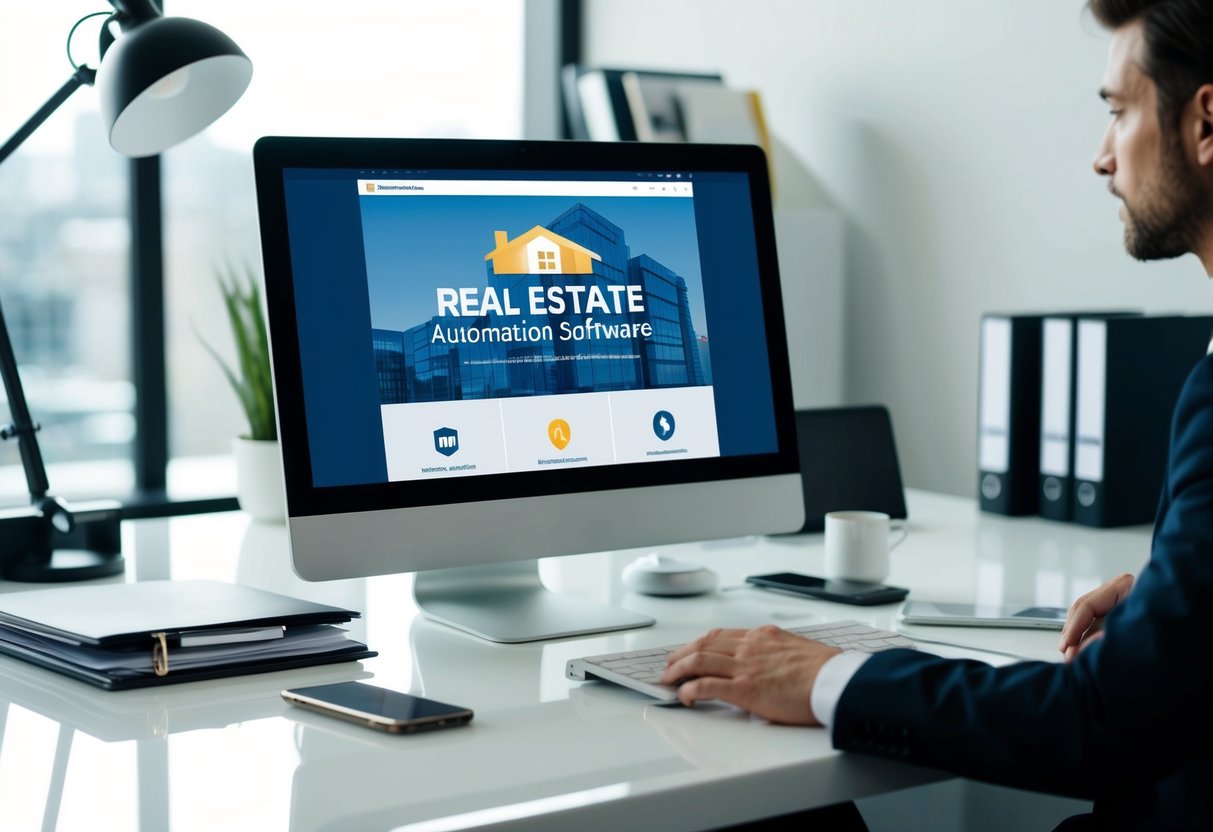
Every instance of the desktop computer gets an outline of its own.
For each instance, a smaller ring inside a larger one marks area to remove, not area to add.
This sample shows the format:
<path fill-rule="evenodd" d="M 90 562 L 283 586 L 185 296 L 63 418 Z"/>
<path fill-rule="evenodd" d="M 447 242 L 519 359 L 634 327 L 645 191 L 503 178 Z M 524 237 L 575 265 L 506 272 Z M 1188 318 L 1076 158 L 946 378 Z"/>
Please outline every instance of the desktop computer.
<path fill-rule="evenodd" d="M 652 618 L 547 591 L 539 580 L 536 558 L 800 529 L 804 513 L 766 161 L 758 147 L 563 142 L 270 138 L 259 140 L 254 152 L 270 334 L 292 560 L 298 575 L 312 581 L 417 571 L 415 594 L 425 614 L 491 640 L 511 642 L 645 626 Z"/>

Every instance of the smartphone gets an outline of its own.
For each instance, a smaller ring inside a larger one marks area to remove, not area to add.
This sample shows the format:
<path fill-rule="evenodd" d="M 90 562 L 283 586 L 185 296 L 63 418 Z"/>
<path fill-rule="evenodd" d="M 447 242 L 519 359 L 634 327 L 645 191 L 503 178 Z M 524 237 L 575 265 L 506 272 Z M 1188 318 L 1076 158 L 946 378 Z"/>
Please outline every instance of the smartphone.
<path fill-rule="evenodd" d="M 877 584 L 820 578 L 796 573 L 785 572 L 747 577 L 745 582 L 767 589 L 842 603 L 868 606 L 902 601 L 908 594 L 908 589 Z"/>
<path fill-rule="evenodd" d="M 1032 628 L 1062 630 L 1068 610 L 1058 607 L 979 605 L 952 603 L 934 603 L 915 601 L 906 604 L 901 613 L 901 621 L 911 624 Z"/>
<path fill-rule="evenodd" d="M 284 699 L 293 704 L 390 733 L 408 733 L 467 724 L 474 717 L 471 710 L 359 682 L 338 683 L 284 690 L 280 693 Z"/>

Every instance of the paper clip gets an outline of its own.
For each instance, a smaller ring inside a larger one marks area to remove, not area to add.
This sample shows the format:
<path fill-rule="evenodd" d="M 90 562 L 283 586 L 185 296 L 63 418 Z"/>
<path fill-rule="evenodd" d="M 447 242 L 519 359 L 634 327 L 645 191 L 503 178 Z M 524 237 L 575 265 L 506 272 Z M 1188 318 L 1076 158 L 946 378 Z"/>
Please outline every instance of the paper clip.
<path fill-rule="evenodd" d="M 152 661 L 154 673 L 158 677 L 166 676 L 169 672 L 167 640 L 165 632 L 154 632 L 153 635 Z"/>

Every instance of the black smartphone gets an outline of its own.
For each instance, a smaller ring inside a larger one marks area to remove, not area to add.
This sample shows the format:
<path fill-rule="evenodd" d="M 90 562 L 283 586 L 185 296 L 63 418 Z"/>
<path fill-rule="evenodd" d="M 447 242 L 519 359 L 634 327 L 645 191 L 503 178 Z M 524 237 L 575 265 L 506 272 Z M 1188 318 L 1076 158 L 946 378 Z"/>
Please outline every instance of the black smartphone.
<path fill-rule="evenodd" d="M 886 585 L 820 578 L 797 573 L 785 572 L 747 577 L 745 582 L 767 589 L 854 605 L 876 605 L 902 601 L 908 594 L 908 589 Z"/>
<path fill-rule="evenodd" d="M 474 717 L 471 710 L 359 682 L 345 682 L 284 690 L 280 693 L 284 699 L 293 704 L 390 733 L 408 733 L 467 724 Z"/>

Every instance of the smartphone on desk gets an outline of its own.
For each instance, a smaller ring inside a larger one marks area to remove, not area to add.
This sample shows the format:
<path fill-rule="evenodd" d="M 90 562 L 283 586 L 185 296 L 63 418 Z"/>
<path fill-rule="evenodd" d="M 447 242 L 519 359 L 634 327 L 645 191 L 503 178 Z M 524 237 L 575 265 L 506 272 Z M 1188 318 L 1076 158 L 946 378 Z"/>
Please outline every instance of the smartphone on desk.
<path fill-rule="evenodd" d="M 762 588 L 841 603 L 867 606 L 891 603 L 903 600 L 908 594 L 908 589 L 891 586 L 842 580 L 826 579 L 795 573 L 785 572 L 746 577 L 746 582 Z"/>
<path fill-rule="evenodd" d="M 359 682 L 345 682 L 284 690 L 280 693 L 286 701 L 299 706 L 390 733 L 408 733 L 467 724 L 474 717 L 471 710 Z"/>
<path fill-rule="evenodd" d="M 1069 610 L 1058 607 L 981 605 L 913 601 L 906 604 L 901 613 L 901 620 L 908 624 L 1026 628 L 1062 630 Z"/>

